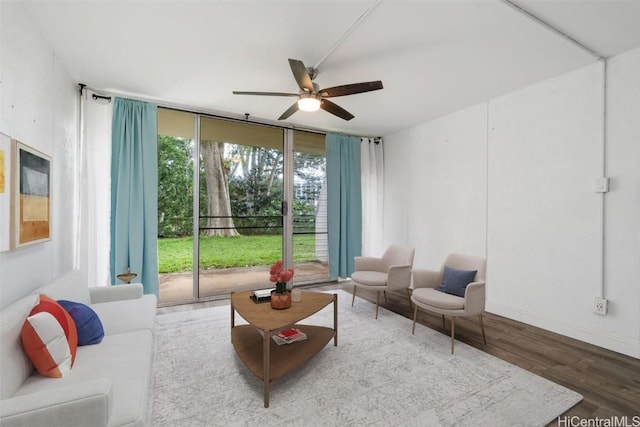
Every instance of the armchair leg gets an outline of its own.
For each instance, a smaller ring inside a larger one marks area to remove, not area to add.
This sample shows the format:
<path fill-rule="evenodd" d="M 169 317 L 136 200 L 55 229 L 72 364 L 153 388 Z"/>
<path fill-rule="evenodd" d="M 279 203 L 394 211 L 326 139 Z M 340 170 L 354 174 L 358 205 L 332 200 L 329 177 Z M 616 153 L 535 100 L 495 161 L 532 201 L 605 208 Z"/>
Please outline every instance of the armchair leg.
<path fill-rule="evenodd" d="M 380 291 L 377 291 L 376 306 L 376 311 L 375 318 L 378 319 L 378 310 L 380 299 Z"/>
<path fill-rule="evenodd" d="M 412 335 L 416 334 L 415 333 L 416 320 L 417 320 L 418 309 L 417 304 L 414 309 L 413 324 Z"/>
<path fill-rule="evenodd" d="M 388 302 L 387 297 L 386 291 L 387 290 L 383 291 L 385 302 Z"/>
<path fill-rule="evenodd" d="M 455 316 L 452 316 L 451 319 L 451 353 L 454 354 L 454 346 L 455 338 L 454 340 L 455 330 Z"/>
<path fill-rule="evenodd" d="M 354 284 L 353 286 L 353 294 L 351 307 L 352 305 L 352 308 L 355 300 L 356 292 L 357 287 Z"/>
<path fill-rule="evenodd" d="M 409 288 L 406 288 L 407 295 L 408 297 L 409 305 L 410 309 L 414 307 L 413 306 L 411 299 L 411 292 Z"/>
<path fill-rule="evenodd" d="M 483 340 L 485 345 L 487 344 L 486 339 L 484 327 L 483 323 L 483 319 L 482 314 L 479 314 L 479 320 L 481 328 Z"/>

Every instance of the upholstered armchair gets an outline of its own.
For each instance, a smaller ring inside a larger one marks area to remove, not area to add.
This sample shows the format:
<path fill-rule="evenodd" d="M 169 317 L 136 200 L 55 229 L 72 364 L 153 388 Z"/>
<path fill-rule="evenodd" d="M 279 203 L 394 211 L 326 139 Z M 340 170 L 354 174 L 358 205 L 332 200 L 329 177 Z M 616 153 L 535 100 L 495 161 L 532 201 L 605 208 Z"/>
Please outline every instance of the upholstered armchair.
<path fill-rule="evenodd" d="M 486 260 L 480 257 L 458 254 L 450 254 L 439 271 L 413 269 L 413 289 L 411 300 L 415 306 L 412 331 L 414 335 L 418 309 L 442 315 L 443 327 L 445 327 L 445 316 L 451 316 L 451 353 L 454 354 L 455 330 L 455 318 L 459 316 L 471 316 L 478 315 L 483 339 L 486 346 L 486 340 L 482 316 L 485 309 L 485 282 Z"/>
<path fill-rule="evenodd" d="M 405 291 L 409 299 L 409 304 L 411 305 L 409 290 L 411 279 L 411 272 L 415 250 L 413 247 L 398 245 L 390 245 L 381 258 L 371 257 L 355 257 L 355 270 L 351 276 L 353 287 L 352 307 L 353 306 L 356 294 L 356 289 L 359 287 L 372 290 L 376 290 L 377 294 L 376 301 L 376 311 L 375 318 L 378 319 L 378 311 L 380 299 L 380 292 L 384 292 L 386 300 L 386 291 Z"/>

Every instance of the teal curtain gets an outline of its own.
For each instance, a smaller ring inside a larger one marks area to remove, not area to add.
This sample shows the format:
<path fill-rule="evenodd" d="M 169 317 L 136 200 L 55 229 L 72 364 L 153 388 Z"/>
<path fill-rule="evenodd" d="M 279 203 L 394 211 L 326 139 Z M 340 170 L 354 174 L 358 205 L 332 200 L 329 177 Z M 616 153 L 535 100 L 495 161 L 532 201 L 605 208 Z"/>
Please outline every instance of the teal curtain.
<path fill-rule="evenodd" d="M 157 130 L 157 106 L 150 103 L 119 98 L 115 98 L 113 109 L 112 133 L 111 192 L 111 242 L 110 265 L 112 281 L 122 283 L 115 278 L 127 268 L 138 275 L 132 282 L 142 283 L 146 294 L 158 294 L 157 218 L 157 183 L 158 179 Z"/>
<path fill-rule="evenodd" d="M 360 137 L 335 134 L 327 134 L 326 139 L 327 191 L 327 210 L 330 278 L 335 281 L 338 277 L 348 278 L 354 270 L 354 257 L 361 255 L 362 233 L 361 175 Z"/>

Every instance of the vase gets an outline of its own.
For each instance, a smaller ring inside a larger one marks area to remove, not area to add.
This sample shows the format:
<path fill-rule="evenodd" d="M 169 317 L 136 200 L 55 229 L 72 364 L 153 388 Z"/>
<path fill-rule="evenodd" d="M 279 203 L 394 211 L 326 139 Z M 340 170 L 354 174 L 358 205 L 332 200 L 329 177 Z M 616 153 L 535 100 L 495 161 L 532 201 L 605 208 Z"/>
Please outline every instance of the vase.
<path fill-rule="evenodd" d="M 291 294 L 288 290 L 286 293 L 277 293 L 274 289 L 271 293 L 270 301 L 272 309 L 288 309 L 291 305 Z"/>

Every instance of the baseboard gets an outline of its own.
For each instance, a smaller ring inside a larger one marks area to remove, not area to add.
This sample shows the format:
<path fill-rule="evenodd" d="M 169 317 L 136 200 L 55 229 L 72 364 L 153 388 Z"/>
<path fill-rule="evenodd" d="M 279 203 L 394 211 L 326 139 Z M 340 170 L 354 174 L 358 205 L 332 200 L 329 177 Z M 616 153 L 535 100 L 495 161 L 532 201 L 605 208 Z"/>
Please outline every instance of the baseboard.
<path fill-rule="evenodd" d="M 494 303 L 487 302 L 485 311 L 547 330 L 565 336 L 639 359 L 640 359 L 640 340 L 635 340 L 573 324 L 543 318 L 519 309 Z"/>

